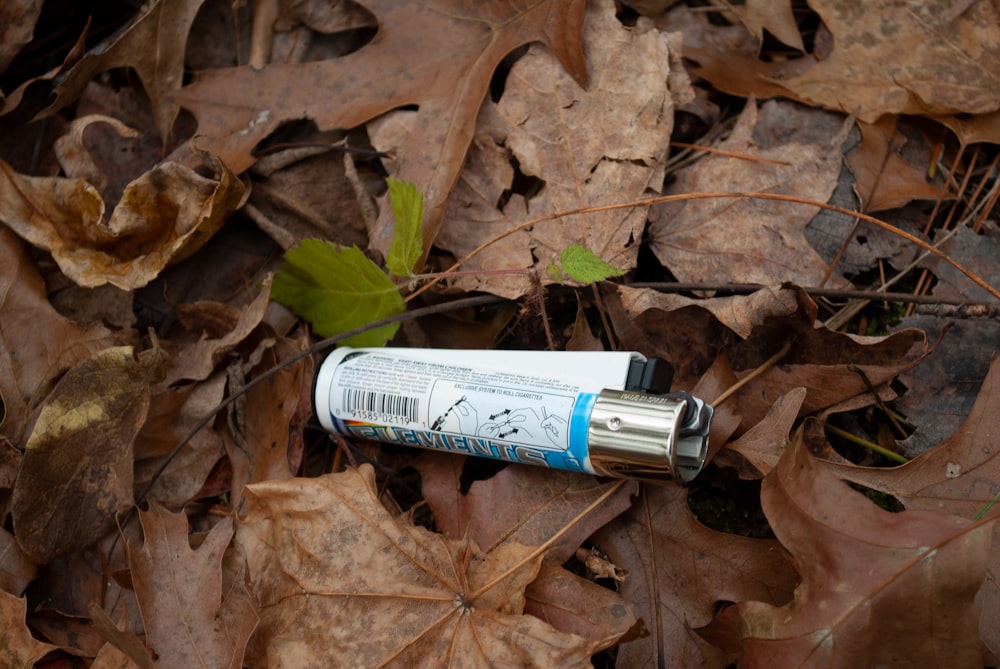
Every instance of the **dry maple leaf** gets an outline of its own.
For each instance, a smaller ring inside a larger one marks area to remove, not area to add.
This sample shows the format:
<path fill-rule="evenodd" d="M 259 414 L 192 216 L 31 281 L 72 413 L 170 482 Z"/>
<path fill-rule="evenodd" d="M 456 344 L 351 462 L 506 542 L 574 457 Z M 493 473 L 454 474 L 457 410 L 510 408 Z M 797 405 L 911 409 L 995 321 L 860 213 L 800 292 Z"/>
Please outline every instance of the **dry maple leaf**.
<path fill-rule="evenodd" d="M 780 608 L 760 601 L 743 601 L 728 609 L 701 631 L 705 637 L 731 651 L 741 649 L 740 667 L 921 667 L 925 666 L 982 667 L 978 630 L 979 605 L 975 601 L 985 574 L 993 523 L 975 523 L 937 511 L 887 512 L 845 485 L 810 454 L 799 434 L 762 485 L 761 503 L 775 533 L 803 576 L 793 601 Z"/>
<path fill-rule="evenodd" d="M 708 529 L 694 518 L 688 506 L 687 491 L 675 486 L 645 486 L 642 496 L 620 521 L 601 530 L 594 536 L 594 541 L 618 566 L 629 570 L 629 575 L 621 589 L 622 595 L 633 602 L 644 621 L 648 636 L 622 645 L 619 649 L 619 667 L 674 667 L 721 666 L 721 653 L 694 633 L 692 628 L 710 621 L 715 602 L 754 598 L 778 604 L 789 600 L 796 578 L 777 542 L 725 534 Z"/>
<path fill-rule="evenodd" d="M 247 651 L 247 663 L 253 667 L 388 666 L 409 667 L 476 666 L 587 667 L 595 644 L 574 635 L 561 633 L 537 618 L 522 614 L 525 586 L 536 577 L 544 551 L 512 543 L 483 555 L 471 541 L 454 541 L 392 517 L 378 501 L 373 470 L 366 464 L 359 469 L 315 478 L 253 484 L 246 487 L 246 515 L 238 524 L 234 546 L 246 557 L 253 596 L 259 601 L 261 621 Z"/>
<path fill-rule="evenodd" d="M 526 591 L 526 612 L 545 620 L 561 631 L 574 633 L 597 642 L 598 650 L 614 644 L 635 622 L 630 603 L 611 590 L 599 586 L 561 567 L 588 536 L 627 509 L 638 489 L 637 483 L 621 481 L 600 482 L 594 477 L 556 470 L 516 465 L 507 467 L 488 479 L 473 482 L 466 494 L 461 494 L 460 477 L 466 457 L 430 452 L 421 457 L 417 464 L 422 480 L 422 493 L 434 516 L 436 527 L 451 539 L 470 538 L 487 553 L 509 543 L 532 545 L 548 544 L 556 534 L 561 535 L 546 556 L 546 564 Z"/>
<path fill-rule="evenodd" d="M 820 285 L 829 267 L 806 240 L 805 227 L 818 211 L 815 207 L 775 201 L 756 201 L 750 198 L 720 198 L 695 200 L 655 205 L 651 211 L 649 233 L 652 249 L 661 263 L 681 281 L 719 283 L 734 282 L 772 284 L 789 281 L 806 286 Z M 823 142 L 788 141 L 767 149 L 759 147 L 753 136 L 754 127 L 768 115 L 781 113 L 781 104 L 768 101 L 758 113 L 756 102 L 750 99 L 730 137 L 717 148 L 780 161 L 788 164 L 751 163 L 736 157 L 709 155 L 679 173 L 669 193 L 730 192 L 751 191 L 779 193 L 826 203 L 836 186 L 842 159 L 841 146 L 850 129 L 850 122 L 844 122 L 839 133 Z M 849 282 L 834 273 L 827 285 L 846 286 Z"/>
<path fill-rule="evenodd" d="M 145 627 L 147 643 L 158 667 L 202 667 L 240 669 L 247 642 L 257 622 L 257 615 L 247 595 L 243 579 L 236 579 L 224 589 L 222 559 L 233 533 L 233 520 L 227 517 L 214 526 L 196 550 L 189 544 L 187 515 L 183 512 L 171 513 L 154 503 L 148 511 L 139 511 L 144 536 L 141 548 L 128 544 L 129 565 Z"/>
<path fill-rule="evenodd" d="M 408 105 L 419 105 L 417 128 L 398 149 L 398 165 L 394 178 L 415 182 L 425 197 L 424 249 L 432 245 L 444 215 L 445 202 L 456 181 L 472 137 L 477 113 L 487 93 L 493 72 L 502 59 L 519 46 L 537 41 L 545 43 L 579 84 L 587 80 L 580 39 L 584 0 L 544 0 L 526 5 L 512 2 L 481 3 L 464 0 L 437 0 L 430 2 L 399 2 L 395 0 L 367 0 L 363 3 L 379 19 L 375 39 L 355 52 L 337 59 L 310 63 L 271 64 L 260 70 L 245 67 L 205 72 L 178 94 L 177 100 L 197 116 L 204 148 L 218 154 L 237 173 L 253 164 L 252 149 L 279 125 L 293 119 L 310 118 L 322 129 L 354 127 L 391 110 Z M 391 207 L 386 202 L 371 237 L 372 246 L 386 252 L 392 231 Z"/>
<path fill-rule="evenodd" d="M 679 52 L 679 36 L 660 33 L 645 18 L 629 29 L 617 21 L 612 1 L 591 3 L 584 20 L 584 50 L 592 83 L 583 91 L 552 55 L 540 46 L 533 46 L 512 66 L 499 102 L 486 101 L 477 121 L 477 138 L 448 207 L 447 217 L 436 244 L 460 256 L 533 216 L 640 198 L 660 188 L 673 118 L 673 96 L 684 96 L 689 90 L 669 91 L 667 83 L 676 84 L 675 61 Z M 487 274 L 458 281 L 459 287 L 515 297 L 531 289 L 528 275 L 488 275 L 489 270 L 538 268 L 543 271 L 571 244 L 580 244 L 619 270 L 633 269 L 648 207 L 638 207 L 573 216 L 545 222 L 500 244 L 489 246 L 462 268 Z M 512 187 L 512 158 L 523 174 L 544 182 L 535 196 L 513 195 L 500 211 L 497 204 Z"/>

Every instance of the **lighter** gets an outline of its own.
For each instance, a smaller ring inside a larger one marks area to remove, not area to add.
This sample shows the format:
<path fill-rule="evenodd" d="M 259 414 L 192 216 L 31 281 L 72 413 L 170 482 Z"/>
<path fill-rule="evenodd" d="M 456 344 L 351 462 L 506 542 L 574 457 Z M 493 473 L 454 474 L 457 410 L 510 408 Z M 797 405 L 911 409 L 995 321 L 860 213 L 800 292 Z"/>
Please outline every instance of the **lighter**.
<path fill-rule="evenodd" d="M 384 348 L 358 349 L 341 347 L 329 355 L 318 370 L 314 392 L 316 411 L 323 428 L 349 436 L 606 476 L 689 483 L 701 470 L 706 457 L 713 407 L 685 392 L 668 392 L 674 371 L 666 361 L 632 352 L 569 352 Z"/>

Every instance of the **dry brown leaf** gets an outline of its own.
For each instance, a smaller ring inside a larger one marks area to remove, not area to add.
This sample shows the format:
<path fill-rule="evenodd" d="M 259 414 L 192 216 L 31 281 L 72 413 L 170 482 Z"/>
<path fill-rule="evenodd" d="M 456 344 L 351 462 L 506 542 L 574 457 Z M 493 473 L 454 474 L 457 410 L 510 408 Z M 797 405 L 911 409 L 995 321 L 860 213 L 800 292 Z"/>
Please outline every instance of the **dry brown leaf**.
<path fill-rule="evenodd" d="M 558 532 L 564 532 L 547 554 L 547 558 L 559 564 L 569 559 L 588 536 L 630 507 L 631 497 L 639 491 L 636 483 L 615 481 L 602 483 L 595 477 L 570 472 L 523 465 L 509 466 L 488 479 L 474 482 L 465 495 L 461 493 L 459 479 L 464 459 L 453 455 L 429 452 L 416 464 L 422 475 L 422 493 L 435 517 L 436 527 L 451 539 L 458 540 L 468 535 L 485 551 L 489 552 L 509 541 L 536 547 L 546 543 Z M 593 502 L 605 498 L 597 508 L 589 508 Z"/>
<path fill-rule="evenodd" d="M 252 149 L 278 126 L 291 119 L 311 118 L 322 129 L 351 128 L 393 109 L 418 104 L 419 129 L 399 148 L 396 178 L 414 182 L 425 195 L 424 249 L 433 243 L 443 218 L 446 199 L 454 186 L 473 135 L 474 124 L 496 66 L 516 47 L 536 41 L 544 42 L 579 83 L 588 78 L 579 39 L 584 3 L 580 0 L 549 0 L 524 7 L 510 2 L 468 3 L 452 0 L 423 3 L 370 0 L 364 4 L 378 18 L 378 32 L 372 42 L 345 57 L 320 62 L 272 64 L 259 71 L 246 67 L 206 72 L 179 93 L 176 99 L 195 114 L 207 149 L 219 154 L 233 170 L 240 173 L 253 163 Z M 386 201 L 371 237 L 373 247 L 386 252 L 392 231 L 391 208 Z"/>
<path fill-rule="evenodd" d="M 634 604 L 650 635 L 621 645 L 618 654 L 618 667 L 668 667 L 723 666 L 720 652 L 695 634 L 692 628 L 710 622 L 716 602 L 758 599 L 780 604 L 790 599 L 796 578 L 777 542 L 725 534 L 708 529 L 695 519 L 688 507 L 686 490 L 674 486 L 645 486 L 641 497 L 621 520 L 602 529 L 594 537 L 594 543 L 606 552 L 616 565 L 630 571 L 620 593 Z"/>
<path fill-rule="evenodd" d="M 0 227 L 0 401 L 3 407 L 2 434 L 15 445 L 22 446 L 30 415 L 51 389 L 51 383 L 68 369 L 99 351 L 118 343 L 125 343 L 130 338 L 126 332 L 116 335 L 101 325 L 81 325 L 73 322 L 56 312 L 47 300 L 44 282 L 37 269 L 26 253 L 25 245 L 6 227 Z"/>
<path fill-rule="evenodd" d="M 619 642 L 623 635 L 633 628 L 637 622 L 634 605 L 620 594 L 584 578 L 558 565 L 546 562 L 542 566 L 538 576 L 526 591 L 525 611 L 543 620 L 559 630 L 595 641 L 597 650 L 607 648 Z"/>
<path fill-rule="evenodd" d="M 238 523 L 235 545 L 246 557 L 252 592 L 260 603 L 261 622 L 246 656 L 252 666 L 328 667 L 332 664 L 365 667 L 383 666 L 418 667 L 469 666 L 588 667 L 593 644 L 573 635 L 560 633 L 539 619 L 522 614 L 524 586 L 535 578 L 543 556 L 536 550 L 513 543 L 485 555 L 469 541 L 453 541 L 392 517 L 378 501 L 372 467 L 365 465 L 358 469 L 316 478 L 254 484 L 246 487 L 246 517 Z"/>
<path fill-rule="evenodd" d="M 100 352 L 69 370 L 57 384 L 43 405 L 26 444 L 21 470 L 14 486 L 11 510 L 17 539 L 22 548 L 38 563 L 48 562 L 58 555 L 93 543 L 114 526 L 115 516 L 133 503 L 133 443 L 149 408 L 149 385 L 163 367 L 159 351 L 151 351 L 136 360 L 132 347 L 115 347 Z"/>
<path fill-rule="evenodd" d="M 154 0 L 145 5 L 128 27 L 118 35 L 89 52 L 60 78 L 60 82 L 54 89 L 55 100 L 40 116 L 52 114 L 75 101 L 94 76 L 103 71 L 120 67 L 129 67 L 135 70 L 150 101 L 158 130 L 166 144 L 179 108 L 171 95 L 181 88 L 184 71 L 184 56 L 191 25 L 204 0 Z"/>
<path fill-rule="evenodd" d="M 855 189 L 862 202 L 862 211 L 873 212 L 900 207 L 915 199 L 936 199 L 943 195 L 943 189 L 926 181 L 926 167 L 922 170 L 910 163 L 899 154 L 907 140 L 897 132 L 897 117 L 887 115 L 875 124 L 858 122 L 863 140 L 857 148 L 846 155 L 846 161 L 856 180 Z"/>
<path fill-rule="evenodd" d="M 805 238 L 805 227 L 818 211 L 815 207 L 775 201 L 757 201 L 746 198 L 714 198 L 656 205 L 651 209 L 649 234 L 651 246 L 661 263 L 683 282 L 779 284 L 786 281 L 808 286 L 820 285 L 829 267 Z M 711 154 L 679 173 L 669 193 L 767 191 L 826 203 L 836 186 L 842 158 L 841 146 L 850 130 L 850 123 L 844 123 L 839 133 L 822 141 L 804 142 L 790 141 L 761 149 L 753 137 L 754 127 L 769 115 L 781 113 L 781 107 L 792 103 L 766 102 L 758 113 L 756 102 L 749 101 L 730 136 L 719 149 L 784 161 L 790 164 L 749 163 L 738 158 Z M 826 285 L 845 287 L 849 282 L 834 273 Z"/>
<path fill-rule="evenodd" d="M 725 611 L 701 633 L 729 651 L 741 650 L 740 666 L 913 667 L 944 664 L 950 667 L 982 667 L 978 630 L 978 606 L 974 602 L 985 573 L 993 524 L 976 524 L 938 511 L 905 511 L 895 514 L 882 510 L 864 496 L 851 490 L 809 453 L 799 435 L 785 452 L 777 467 L 765 478 L 760 499 L 773 531 L 790 553 L 802 577 L 793 601 L 780 608 L 762 601 L 742 601 Z"/>
<path fill-rule="evenodd" d="M 724 0 L 727 8 L 734 13 L 759 42 L 763 42 L 765 29 L 772 35 L 782 42 L 804 53 L 805 49 L 798 27 L 791 3 L 787 0 L 747 0 L 745 6 L 738 5 Z"/>
<path fill-rule="evenodd" d="M 170 162 L 160 164 L 127 186 L 121 200 L 108 220 L 104 219 L 105 203 L 94 187 L 83 180 L 24 176 L 15 172 L 6 162 L 0 161 L 0 219 L 25 240 L 50 252 L 64 273 L 79 285 L 92 287 L 110 283 L 125 290 L 144 286 L 170 263 L 182 260 L 202 246 L 222 225 L 240 202 L 244 192 L 242 184 L 215 157 L 202 153 L 201 157 L 214 177 L 206 178 L 189 168 Z"/>
<path fill-rule="evenodd" d="M 25 669 L 35 666 L 35 662 L 39 660 L 51 651 L 57 650 L 56 646 L 41 642 L 33 638 L 25 622 L 27 603 L 26 599 L 17 597 L 0 588 L 0 646 L 3 650 L 3 655 L 0 659 L 0 665 L 5 669 Z"/>
<path fill-rule="evenodd" d="M 148 511 L 139 510 L 144 536 L 141 548 L 129 545 L 129 565 L 146 632 L 146 641 L 158 667 L 212 667 L 238 669 L 242 667 L 246 644 L 257 623 L 257 615 L 245 594 L 238 592 L 246 586 L 241 580 L 231 584 L 230 590 L 224 590 L 222 562 L 224 553 L 233 535 L 233 520 L 227 517 L 214 526 L 197 549 L 192 549 L 188 538 L 188 521 L 184 512 L 174 514 L 153 503 Z"/>
<path fill-rule="evenodd" d="M 791 343 L 791 349 L 778 363 L 749 382 L 728 402 L 735 402 L 738 413 L 742 415 L 741 432 L 762 421 L 779 397 L 801 386 L 808 390 L 800 414 L 807 415 L 840 403 L 856 396 L 867 397 L 870 404 L 875 402 L 870 390 L 889 382 L 923 353 L 924 333 L 915 329 L 902 329 L 886 337 L 862 337 L 829 330 L 817 322 L 818 308 L 807 295 L 797 290 L 800 308 L 791 316 L 767 319 L 756 327 L 748 338 L 734 347 L 730 354 L 733 368 L 739 377 L 745 376 L 777 352 L 784 343 Z"/>
<path fill-rule="evenodd" d="M 175 354 L 172 366 L 167 372 L 161 386 L 166 388 L 182 380 L 200 381 L 209 377 L 237 345 L 244 341 L 261 322 L 269 302 L 271 276 L 262 282 L 260 291 L 250 304 L 241 309 L 218 303 L 204 302 L 197 304 L 197 317 L 188 320 L 192 335 L 197 338 L 195 342 L 185 344 Z M 187 312 L 193 317 L 195 312 Z"/>
<path fill-rule="evenodd" d="M 636 622 L 630 608 L 620 596 L 558 566 L 568 560 L 587 537 L 627 509 L 639 487 L 633 482 L 599 483 L 594 477 L 556 470 L 524 466 L 509 466 L 488 479 L 473 482 L 466 494 L 459 492 L 463 460 L 452 455 L 432 452 L 424 455 L 416 464 L 422 479 L 422 493 L 435 518 L 436 527 L 451 539 L 469 538 L 488 553 L 508 543 L 531 545 L 547 544 L 558 532 L 564 533 L 546 554 L 545 565 L 557 565 L 550 569 L 544 568 L 526 590 L 526 612 L 545 620 L 561 631 L 580 635 L 597 643 L 597 650 L 614 644 Z"/>
<path fill-rule="evenodd" d="M 0 5 L 0 73 L 3 73 L 22 47 L 32 40 L 35 26 L 42 9 L 42 2 L 38 0 L 9 0 Z M 2 93 L 0 93 L 0 103 L 2 103 Z"/>
<path fill-rule="evenodd" d="M 908 388 L 894 405 L 917 430 L 899 444 L 903 453 L 909 457 L 915 457 L 950 437 L 967 417 L 974 404 L 997 351 L 996 342 L 1000 342 L 1000 322 L 993 319 L 951 319 L 922 315 L 904 318 L 901 327 L 916 328 L 926 331 L 928 341 L 936 343 L 934 349 L 916 365 L 902 373 L 898 379 Z"/>
<path fill-rule="evenodd" d="M 248 392 L 244 400 L 237 401 L 230 415 L 226 446 L 233 471 L 232 482 L 229 488 L 232 509 L 239 508 L 243 486 L 248 483 L 291 478 L 296 468 L 290 460 L 295 454 L 290 453 L 291 435 L 302 428 L 293 423 L 302 411 L 312 413 L 311 395 L 313 367 L 311 358 L 307 357 L 277 372 L 266 381 L 257 385 Z M 308 336 L 295 339 L 275 336 L 264 340 L 247 364 L 230 366 L 230 379 L 233 389 L 245 385 L 252 377 L 270 372 L 274 367 L 308 348 Z"/>
<path fill-rule="evenodd" d="M 37 574 L 37 569 L 35 564 L 18 546 L 13 534 L 0 527 L 0 589 L 16 596 L 22 595 L 30 582 L 34 580 Z"/>
<path fill-rule="evenodd" d="M 743 338 L 748 337 L 754 328 L 766 318 L 793 314 L 799 307 L 795 290 L 788 288 L 765 287 L 749 295 L 741 296 L 716 297 L 708 299 L 695 299 L 677 294 L 662 293 L 648 288 L 633 288 L 623 285 L 615 287 L 621 297 L 621 306 L 630 317 L 637 318 L 649 311 L 673 312 L 691 306 L 699 307 L 708 311 L 721 323 Z"/>
<path fill-rule="evenodd" d="M 996 446 L 1000 431 L 1000 358 L 995 358 L 983 383 L 976 401 L 964 422 L 953 435 L 933 448 L 903 465 L 889 469 L 851 466 L 824 461 L 821 466 L 840 477 L 897 497 L 907 508 L 945 511 L 966 518 L 972 518 L 1000 493 L 1000 449 Z"/>
<path fill-rule="evenodd" d="M 726 450 L 731 450 L 743 456 L 758 472 L 754 478 L 760 478 L 770 472 L 778 462 L 790 436 L 791 430 L 800 410 L 807 393 L 806 388 L 796 388 L 777 399 L 762 421 L 748 430 L 736 440 L 726 445 Z"/>
<path fill-rule="evenodd" d="M 922 114 L 985 113 L 997 111 L 1000 103 L 1000 10 L 991 2 L 967 2 L 941 7 L 919 3 L 873 5 L 860 8 L 849 0 L 818 0 L 810 3 L 832 35 L 834 46 L 832 52 L 809 69 L 795 76 L 780 78 L 781 85 L 792 91 L 801 99 L 856 115 L 864 121 L 873 122 L 886 113 Z"/>
<path fill-rule="evenodd" d="M 820 0 L 809 5 L 819 14 L 834 46 L 829 53 L 816 52 L 782 61 L 760 60 L 757 41 L 743 26 L 711 26 L 705 14 L 679 6 L 656 21 L 662 28 L 682 31 L 685 36 L 685 56 L 693 61 L 692 73 L 701 75 L 722 91 L 737 95 L 767 97 L 782 96 L 852 114 L 871 124 L 887 113 L 936 115 L 965 140 L 974 141 L 996 134 L 992 117 L 1000 104 L 997 74 L 1000 70 L 1000 20 L 997 8 L 987 2 L 962 3 L 939 10 L 930 4 L 886 4 L 860 10 L 848 0 Z M 950 114 L 978 114 L 972 120 L 943 117 Z"/>
<path fill-rule="evenodd" d="M 584 18 L 584 50 L 592 82 L 585 92 L 559 65 L 554 56 L 537 44 L 512 66 L 499 102 L 487 101 L 480 112 L 472 154 L 449 204 L 447 217 L 435 244 L 460 256 L 532 216 L 640 198 L 660 187 L 673 116 L 672 92 L 667 86 L 671 73 L 671 51 L 678 49 L 679 39 L 654 30 L 650 21 L 641 18 L 634 28 L 625 28 L 615 18 L 612 2 L 592 3 Z M 463 267 L 467 271 L 488 273 L 457 281 L 458 286 L 514 297 L 531 289 L 528 275 L 488 275 L 489 270 L 537 268 L 543 272 L 571 243 L 584 246 L 606 262 L 622 270 L 633 269 L 648 207 L 635 208 L 568 217 L 536 226 L 529 232 L 519 233 L 505 245 L 490 246 Z M 511 189 L 511 168 L 497 172 L 492 169 L 498 155 L 501 163 L 515 159 L 522 173 L 545 182 L 536 196 L 512 197 L 501 213 L 497 208 L 499 191 Z M 484 150 L 489 160 L 474 156 Z M 488 190 L 477 186 L 489 182 Z M 487 172 L 468 173 L 478 168 Z"/>

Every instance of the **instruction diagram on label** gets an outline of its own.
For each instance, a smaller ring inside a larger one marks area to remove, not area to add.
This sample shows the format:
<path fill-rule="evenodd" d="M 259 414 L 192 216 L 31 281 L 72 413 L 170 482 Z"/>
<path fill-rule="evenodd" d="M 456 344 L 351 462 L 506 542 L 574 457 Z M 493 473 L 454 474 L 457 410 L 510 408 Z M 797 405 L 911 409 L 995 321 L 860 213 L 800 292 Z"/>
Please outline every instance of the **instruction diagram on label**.
<path fill-rule="evenodd" d="M 453 432 L 551 449 L 565 449 L 568 445 L 568 429 L 575 398 L 571 396 L 518 388 L 472 384 L 438 380 L 431 389 L 429 412 L 432 421 L 429 427 L 433 431 Z"/>

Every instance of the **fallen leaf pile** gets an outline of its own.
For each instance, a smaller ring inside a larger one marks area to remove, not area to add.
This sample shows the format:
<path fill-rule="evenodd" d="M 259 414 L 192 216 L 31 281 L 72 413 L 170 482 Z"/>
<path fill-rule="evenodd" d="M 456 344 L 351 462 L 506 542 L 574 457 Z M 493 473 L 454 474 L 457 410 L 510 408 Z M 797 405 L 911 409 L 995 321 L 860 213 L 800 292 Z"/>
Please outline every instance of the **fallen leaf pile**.
<path fill-rule="evenodd" d="M 686 667 L 998 666 L 1000 662 L 1000 361 L 997 357 L 1000 14 L 990 0 L 947 3 L 763 2 L 364 0 L 356 4 L 301 1 L 150 0 L 141 7 L 11 0 L 0 11 L 0 667 Z M 611 479 L 342 439 L 317 431 L 312 402 L 316 334 L 337 335 L 388 312 L 402 320 L 352 339 L 418 347 L 633 350 L 671 362 L 674 386 L 715 404 L 707 466 L 689 488 Z M 278 303 L 303 286 L 316 291 L 305 316 L 334 328 L 310 328 Z M 312 263 L 296 283 L 277 271 L 283 253 Z M 449 301 L 472 293 L 497 296 L 497 304 L 456 309 Z M 411 221 L 387 193 L 387 177 L 410 200 Z"/>

